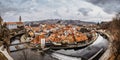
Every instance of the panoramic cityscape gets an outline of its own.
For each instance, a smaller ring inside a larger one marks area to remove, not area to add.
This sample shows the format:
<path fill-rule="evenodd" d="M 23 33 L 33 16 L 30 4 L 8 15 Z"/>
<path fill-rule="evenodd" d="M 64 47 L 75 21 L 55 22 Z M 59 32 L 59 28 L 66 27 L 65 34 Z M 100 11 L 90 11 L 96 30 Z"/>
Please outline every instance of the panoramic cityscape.
<path fill-rule="evenodd" d="M 120 7 L 120 1 L 118 0 L 1 0 L 0 3 L 0 54 L 0 60 L 119 60 L 120 58 Z"/>

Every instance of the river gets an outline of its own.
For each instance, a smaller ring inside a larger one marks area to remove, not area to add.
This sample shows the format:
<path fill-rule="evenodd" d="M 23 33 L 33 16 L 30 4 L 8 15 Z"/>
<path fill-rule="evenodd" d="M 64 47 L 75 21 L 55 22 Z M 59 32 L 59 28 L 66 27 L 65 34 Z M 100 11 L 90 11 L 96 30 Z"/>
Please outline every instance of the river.
<path fill-rule="evenodd" d="M 84 60 L 88 59 L 86 60 L 90 59 L 88 60 L 96 58 L 93 56 L 97 55 L 95 54 L 99 52 L 101 53 L 104 53 L 104 50 L 105 52 L 108 46 L 108 42 L 109 43 L 107 39 L 104 38 L 100 35 L 99 35 L 96 41 L 90 45 L 82 49 L 76 50 L 72 49 L 70 50 L 66 50 L 62 49 L 57 51 L 51 52 L 53 53 L 46 53 L 43 55 L 40 54 L 40 53 L 33 51 L 32 51 L 29 49 L 24 50 L 15 52 L 12 52 L 11 55 L 15 60 L 81 60 L 84 59 Z M 10 47 L 11 51 L 12 50 L 16 49 L 14 47 Z M 99 58 L 98 56 L 97 58 Z"/>

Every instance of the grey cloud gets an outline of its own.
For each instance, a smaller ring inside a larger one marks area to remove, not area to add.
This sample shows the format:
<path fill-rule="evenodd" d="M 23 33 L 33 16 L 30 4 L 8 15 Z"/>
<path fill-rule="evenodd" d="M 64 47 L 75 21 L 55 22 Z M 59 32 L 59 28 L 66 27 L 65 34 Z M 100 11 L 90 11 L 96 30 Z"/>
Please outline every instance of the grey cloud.
<path fill-rule="evenodd" d="M 102 7 L 105 12 L 110 13 L 115 13 L 120 12 L 120 0 L 85 0 L 100 7 Z"/>
<path fill-rule="evenodd" d="M 61 17 L 61 15 L 57 12 L 59 11 L 54 11 L 54 15 Z"/>
<path fill-rule="evenodd" d="M 6 12 L 11 11 L 16 11 L 18 9 L 11 7 L 10 7 L 8 3 L 0 2 L 0 8 L 1 6 L 0 11 L 0 15 L 4 15 Z M 8 5 L 5 5 L 6 4 Z"/>
<path fill-rule="evenodd" d="M 15 2 L 11 0 L 4 0 L 0 1 L 0 8 L 1 6 L 0 11 L 0 15 L 2 15 L 2 17 L 5 13 L 9 12 L 13 11 L 11 12 L 17 12 L 22 10 L 18 8 L 20 6 L 16 7 L 14 7 L 18 4 L 17 3 L 16 1 L 16 5 L 14 5 Z"/>
<path fill-rule="evenodd" d="M 30 0 L 4 0 L 0 1 L 0 8 L 1 6 L 0 11 L 0 15 L 3 15 L 8 12 L 12 12 L 11 11 L 15 13 L 15 14 L 18 13 L 25 12 L 29 12 L 31 7 L 33 7 L 29 4 L 31 3 L 32 5 L 32 1 Z M 26 5 L 26 3 L 27 3 L 27 4 Z M 30 5 L 27 5 L 28 4 Z"/>
<path fill-rule="evenodd" d="M 82 1 L 80 1 L 80 3 L 79 1 L 75 0 L 76 1 L 72 0 L 71 1 L 65 0 L 66 1 L 62 0 L 58 1 L 59 0 L 1 0 L 0 3 L 0 15 L 4 16 L 9 17 L 8 19 L 9 21 L 9 18 L 12 18 L 8 16 L 12 16 L 10 15 L 15 16 L 22 15 L 27 17 L 24 18 L 29 19 L 29 17 L 36 19 L 37 18 L 40 16 L 42 16 L 41 19 L 45 19 L 43 18 L 47 16 L 49 17 L 51 14 L 54 19 L 54 17 L 67 18 L 71 18 L 76 19 L 74 18 L 78 19 L 76 18 L 80 19 L 76 16 L 79 16 L 84 15 L 85 17 L 88 16 L 89 12 L 92 12 L 93 6 L 91 9 L 90 7 L 86 5 L 85 7 L 83 6 L 82 8 L 81 5 Z M 111 3 L 107 2 L 111 0 L 108 0 L 104 2 L 104 0 L 86 0 L 86 1 L 84 0 L 83 3 L 91 5 L 87 2 L 89 2 L 98 6 L 103 7 L 104 11 L 108 12 L 112 12 L 111 11 L 114 12 L 114 10 L 117 11 L 119 11 L 120 6 L 113 6 L 117 8 L 113 10 L 112 8 L 111 10 L 111 6 L 113 5 L 110 6 L 110 4 L 113 4 L 115 5 L 117 4 L 110 2 Z M 59 10 L 60 11 L 55 11 L 55 10 Z M 5 13 L 9 12 L 8 13 L 8 14 Z M 35 15 L 35 17 L 32 16 Z M 78 2 L 79 2 L 78 4 L 77 2 Z M 108 9 L 109 11 L 107 11 Z M 66 15 L 68 16 L 65 16 Z"/>
<path fill-rule="evenodd" d="M 77 10 L 85 16 L 88 16 L 88 13 L 93 10 L 89 8 L 80 8 Z"/>

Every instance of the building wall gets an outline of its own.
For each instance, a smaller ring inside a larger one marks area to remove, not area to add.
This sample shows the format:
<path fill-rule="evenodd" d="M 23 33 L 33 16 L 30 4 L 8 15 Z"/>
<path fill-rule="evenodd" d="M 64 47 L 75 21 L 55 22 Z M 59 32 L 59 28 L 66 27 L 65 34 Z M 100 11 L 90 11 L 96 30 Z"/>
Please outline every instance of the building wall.
<path fill-rule="evenodd" d="M 16 29 L 17 28 L 17 24 L 10 24 L 6 26 L 10 29 Z"/>

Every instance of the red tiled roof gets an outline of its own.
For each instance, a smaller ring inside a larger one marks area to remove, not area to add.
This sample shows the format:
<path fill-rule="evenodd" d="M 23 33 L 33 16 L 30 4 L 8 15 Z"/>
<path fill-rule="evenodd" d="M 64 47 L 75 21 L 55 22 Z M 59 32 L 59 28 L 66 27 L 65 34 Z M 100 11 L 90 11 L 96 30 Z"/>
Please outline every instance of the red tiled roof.
<path fill-rule="evenodd" d="M 9 25 L 10 24 L 23 24 L 23 22 L 5 22 Z"/>

